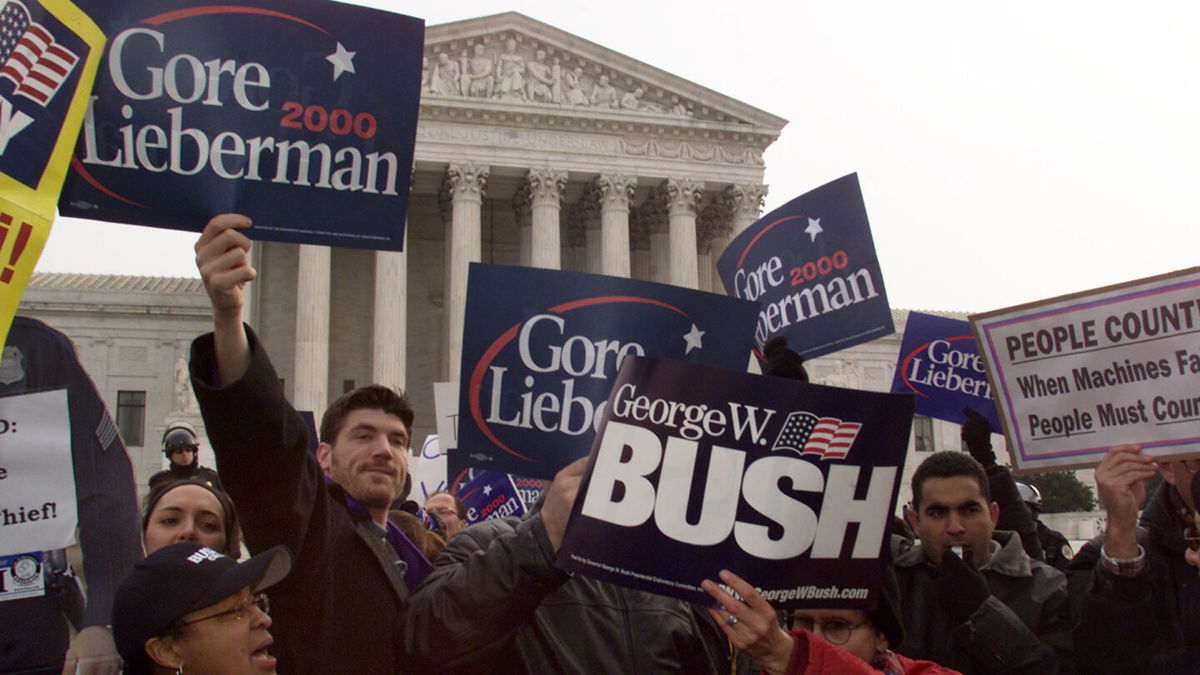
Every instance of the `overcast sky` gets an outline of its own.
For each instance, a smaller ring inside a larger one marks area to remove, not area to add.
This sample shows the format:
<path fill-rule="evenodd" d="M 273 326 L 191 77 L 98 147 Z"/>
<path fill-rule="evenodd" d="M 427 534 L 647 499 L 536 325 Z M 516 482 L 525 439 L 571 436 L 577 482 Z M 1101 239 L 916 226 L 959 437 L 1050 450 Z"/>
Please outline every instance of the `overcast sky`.
<path fill-rule="evenodd" d="M 1187 2 L 1047 2 L 875 1 L 773 2 L 542 2 L 517 0 L 510 8 L 789 120 L 779 140 L 766 152 L 767 210 L 839 176 L 858 171 L 891 304 L 901 308 L 983 311 L 1196 265 L 1200 211 L 1200 57 L 1200 4 Z M 59 219 L 38 270 L 196 276 L 190 247 L 196 236 L 147 228 Z M 493 1 L 355 0 L 360 4 L 401 11 L 435 24 L 496 13 L 505 7 Z"/>

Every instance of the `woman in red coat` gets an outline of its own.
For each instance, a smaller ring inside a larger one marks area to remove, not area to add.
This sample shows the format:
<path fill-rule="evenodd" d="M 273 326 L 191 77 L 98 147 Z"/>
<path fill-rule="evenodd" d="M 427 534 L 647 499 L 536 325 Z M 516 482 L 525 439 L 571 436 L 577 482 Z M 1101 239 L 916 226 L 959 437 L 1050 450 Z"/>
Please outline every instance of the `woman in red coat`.
<path fill-rule="evenodd" d="M 787 633 L 779 626 L 776 612 L 748 583 L 728 570 L 721 570 L 720 580 L 745 600 L 739 600 L 708 579 L 701 585 L 723 608 L 708 610 L 734 645 L 763 666 L 765 672 L 792 675 L 876 674 L 880 672 L 898 675 L 958 675 L 955 671 L 927 661 L 914 661 L 892 651 L 890 647 L 903 640 L 903 629 L 893 604 L 896 600 L 894 576 L 885 581 L 885 589 L 878 606 L 869 612 L 861 609 L 798 609 L 796 622 L 802 627 Z"/>

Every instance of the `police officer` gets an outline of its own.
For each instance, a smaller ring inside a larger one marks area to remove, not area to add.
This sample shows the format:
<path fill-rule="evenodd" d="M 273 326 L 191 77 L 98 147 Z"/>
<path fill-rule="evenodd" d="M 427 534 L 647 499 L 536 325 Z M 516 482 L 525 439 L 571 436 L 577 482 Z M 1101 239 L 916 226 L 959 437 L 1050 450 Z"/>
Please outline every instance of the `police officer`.
<path fill-rule="evenodd" d="M 170 462 L 169 467 L 153 475 L 148 482 L 151 489 L 158 483 L 184 479 L 200 481 L 216 489 L 223 489 L 216 471 L 199 465 L 199 448 L 198 435 L 194 427 L 186 422 L 178 421 L 169 424 L 163 435 L 162 450 Z"/>
<path fill-rule="evenodd" d="M 1065 570 L 1074 555 L 1073 550 L 1067 538 L 1059 532 L 1051 529 L 1039 520 L 1039 516 L 1043 507 L 1042 495 L 1037 487 L 1017 480 L 1016 485 L 1022 501 L 1026 503 L 1034 519 L 1037 529 L 1037 534 L 1042 546 L 1045 561 L 1060 570 Z"/>

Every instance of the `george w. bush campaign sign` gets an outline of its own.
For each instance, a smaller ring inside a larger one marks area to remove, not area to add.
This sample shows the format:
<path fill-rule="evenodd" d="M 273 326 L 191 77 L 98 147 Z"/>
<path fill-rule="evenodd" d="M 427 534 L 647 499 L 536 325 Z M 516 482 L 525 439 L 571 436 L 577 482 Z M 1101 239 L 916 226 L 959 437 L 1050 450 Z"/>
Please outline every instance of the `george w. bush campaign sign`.
<path fill-rule="evenodd" d="M 725 287 L 732 296 L 757 302 L 760 306 L 755 333 L 756 353 L 761 358 L 762 345 L 781 334 L 795 352 L 810 359 L 893 333 L 894 326 L 857 176 L 851 174 L 795 198 L 752 224 L 732 241 L 719 258 L 717 269 Z"/>
<path fill-rule="evenodd" d="M 998 433 L 1002 430 L 982 356 L 968 322 L 914 311 L 908 314 L 891 391 L 897 393 L 911 393 L 916 396 L 915 413 L 960 424 L 967 423 L 963 408 L 971 408 L 988 420 L 993 431 Z"/>
<path fill-rule="evenodd" d="M 756 307 L 750 302 L 680 287 L 615 277 L 514 266 L 472 264 L 469 272 L 462 354 L 457 458 L 450 461 L 527 477 L 552 478 L 560 468 L 588 453 L 616 372 L 625 358 L 632 355 L 660 356 L 744 371 L 750 349 Z"/>
<path fill-rule="evenodd" d="M 219 4 L 197 0 L 80 0 L 110 38 L 59 205 L 63 215 L 197 231 L 214 215 L 232 211 L 250 216 L 256 224 L 247 234 L 260 239 L 360 248 L 401 250 L 418 112 L 424 33 L 422 19 L 331 1 L 245 0 Z"/>
<path fill-rule="evenodd" d="M 655 358 L 628 358 L 614 382 L 557 561 L 560 567 L 624 586 L 704 604 L 713 602 L 698 585 L 728 568 L 749 581 L 775 607 L 869 607 L 874 603 L 881 581 L 883 555 L 903 469 L 913 409 L 912 396 L 842 389 Z"/>

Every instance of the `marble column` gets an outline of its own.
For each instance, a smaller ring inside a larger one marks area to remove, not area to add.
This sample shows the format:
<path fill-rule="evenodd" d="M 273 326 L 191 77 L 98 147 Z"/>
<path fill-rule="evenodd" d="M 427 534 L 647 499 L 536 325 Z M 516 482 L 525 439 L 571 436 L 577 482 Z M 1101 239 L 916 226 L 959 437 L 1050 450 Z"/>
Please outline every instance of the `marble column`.
<path fill-rule="evenodd" d="M 722 195 L 722 200 L 727 202 L 732 214 L 732 238 L 739 234 L 760 217 L 768 187 L 760 184 L 736 184 L 728 187 Z"/>
<path fill-rule="evenodd" d="M 528 267 L 532 265 L 532 210 L 531 199 L 528 191 L 522 187 L 514 191 L 512 205 L 518 232 L 519 257 L 520 265 Z"/>
<path fill-rule="evenodd" d="M 585 258 L 582 270 L 591 273 L 598 274 L 602 272 L 601 263 L 601 235 L 599 206 L 594 193 L 586 189 L 583 194 L 573 207 L 573 215 L 578 227 L 581 227 L 585 237 Z"/>
<path fill-rule="evenodd" d="M 695 289 L 698 283 L 696 217 L 698 204 L 702 196 L 703 188 L 701 183 L 688 179 L 669 179 L 663 183 L 667 195 L 670 241 L 670 271 L 669 282 L 675 285 Z"/>
<path fill-rule="evenodd" d="M 640 210 L 634 210 L 630 217 L 630 244 L 631 278 L 643 280 L 653 280 L 653 273 L 651 258 L 651 250 L 648 220 Z"/>
<path fill-rule="evenodd" d="M 638 216 L 640 223 L 644 225 L 649 241 L 650 280 L 660 283 L 671 283 L 671 260 L 670 235 L 666 193 L 662 186 L 658 186 L 640 206 Z"/>
<path fill-rule="evenodd" d="M 546 168 L 532 169 L 528 172 L 526 184 L 517 191 L 526 193 L 530 206 L 530 215 L 529 262 L 524 264 L 535 267 L 551 269 L 561 269 L 560 215 L 562 202 L 566 187 L 568 176 L 566 171 Z M 522 260 L 525 260 L 525 240 L 522 236 Z"/>
<path fill-rule="evenodd" d="M 600 207 L 601 235 L 601 273 L 613 276 L 629 277 L 631 270 L 629 236 L 630 203 L 636 187 L 636 178 L 618 174 L 602 174 L 594 180 L 592 189 Z"/>
<path fill-rule="evenodd" d="M 489 168 L 463 162 L 449 164 L 444 187 L 449 191 L 451 202 L 451 220 L 447 246 L 449 250 L 448 287 L 445 293 L 447 376 L 448 381 L 458 381 L 461 356 L 466 290 L 469 263 L 481 261 L 481 209 Z"/>
<path fill-rule="evenodd" d="M 300 245 L 298 257 L 294 379 L 292 403 L 299 410 L 310 410 L 319 416 L 326 408 L 328 396 L 330 278 L 331 248 L 324 246 Z"/>
<path fill-rule="evenodd" d="M 406 363 L 407 299 L 407 230 L 406 226 L 404 251 L 377 251 L 375 255 L 374 320 L 373 344 L 372 382 L 402 390 L 406 387 Z"/>
<path fill-rule="evenodd" d="M 578 208 L 578 204 L 574 204 L 569 208 L 565 229 L 565 236 L 567 251 L 567 258 L 564 268 L 573 271 L 587 271 L 586 248 L 586 229 Z"/>
<path fill-rule="evenodd" d="M 722 193 L 722 197 L 717 199 L 702 211 L 699 221 L 699 239 L 702 259 L 700 272 L 702 280 L 706 273 L 706 265 L 709 284 L 706 290 L 717 293 L 726 293 L 716 268 L 717 263 L 729 244 L 733 231 L 731 207 Z M 707 251 L 707 263 L 703 262 L 704 251 Z"/>

